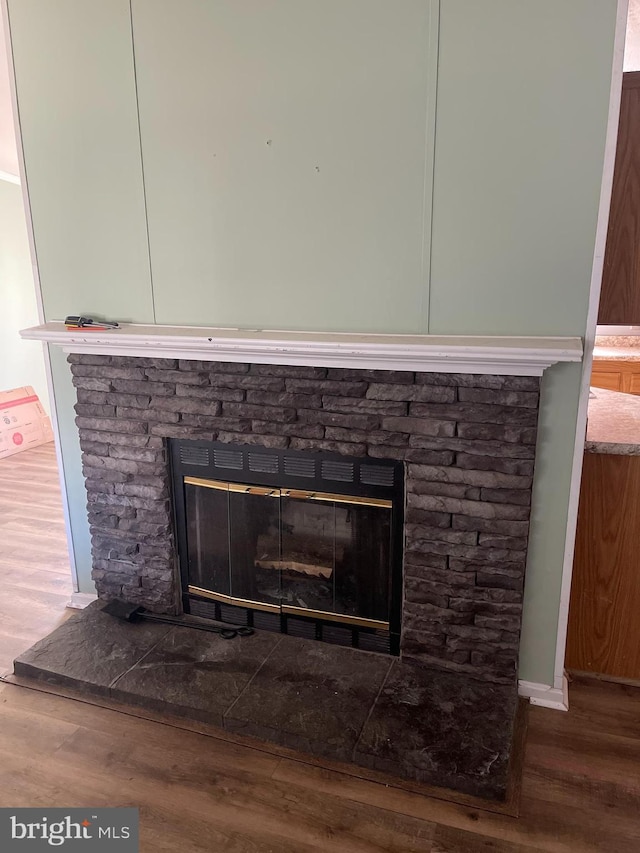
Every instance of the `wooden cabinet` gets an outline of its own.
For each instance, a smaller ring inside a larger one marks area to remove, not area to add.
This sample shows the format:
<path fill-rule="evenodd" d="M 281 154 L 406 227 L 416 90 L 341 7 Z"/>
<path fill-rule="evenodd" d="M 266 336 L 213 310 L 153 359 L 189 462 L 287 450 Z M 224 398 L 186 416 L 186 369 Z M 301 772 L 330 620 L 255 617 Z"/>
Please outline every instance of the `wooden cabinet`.
<path fill-rule="evenodd" d="M 633 394 L 640 394 L 640 361 L 629 361 L 596 359 L 593 364 L 591 382 L 592 386 L 605 389 Z"/>
<path fill-rule="evenodd" d="M 570 607 L 566 657 L 566 668 L 632 679 L 640 679 L 640 560 L 638 548 L 640 537 L 640 456 L 585 453 L 584 461 Z"/>

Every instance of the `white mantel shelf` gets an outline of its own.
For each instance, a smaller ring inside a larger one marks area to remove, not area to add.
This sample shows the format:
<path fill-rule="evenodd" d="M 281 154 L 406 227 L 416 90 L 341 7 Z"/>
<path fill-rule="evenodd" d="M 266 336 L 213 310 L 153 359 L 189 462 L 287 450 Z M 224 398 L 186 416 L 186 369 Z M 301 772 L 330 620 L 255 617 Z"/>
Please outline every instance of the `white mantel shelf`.
<path fill-rule="evenodd" d="M 432 372 L 540 376 L 546 368 L 558 362 L 581 362 L 583 354 L 582 340 L 577 337 L 493 337 L 328 333 L 126 324 L 117 329 L 103 332 L 97 331 L 67 330 L 62 322 L 51 322 L 21 331 L 21 337 L 61 346 L 65 352 L 124 356 L 311 366 Z"/>

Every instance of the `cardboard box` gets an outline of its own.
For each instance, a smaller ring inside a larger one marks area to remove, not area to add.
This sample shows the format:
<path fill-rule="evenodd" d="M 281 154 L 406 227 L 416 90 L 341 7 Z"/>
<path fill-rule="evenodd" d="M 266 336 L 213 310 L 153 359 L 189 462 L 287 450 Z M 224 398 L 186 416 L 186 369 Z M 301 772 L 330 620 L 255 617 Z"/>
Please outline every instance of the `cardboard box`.
<path fill-rule="evenodd" d="M 50 421 L 32 386 L 25 386 L 10 391 L 0 392 L 0 459 L 10 456 L 23 450 L 44 444 L 53 440 L 53 434 Z"/>

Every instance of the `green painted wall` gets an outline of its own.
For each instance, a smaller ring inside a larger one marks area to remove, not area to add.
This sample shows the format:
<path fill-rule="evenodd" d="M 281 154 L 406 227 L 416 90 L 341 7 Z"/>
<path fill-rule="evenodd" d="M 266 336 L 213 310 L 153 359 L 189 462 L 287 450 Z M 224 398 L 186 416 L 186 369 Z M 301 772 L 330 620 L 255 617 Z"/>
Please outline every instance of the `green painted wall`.
<path fill-rule="evenodd" d="M 553 684 L 560 594 L 578 403 L 580 391 L 582 368 L 579 364 L 562 364 L 548 369 L 543 378 L 533 498 L 520 655 L 520 679 L 545 684 Z"/>
<path fill-rule="evenodd" d="M 433 333 L 584 335 L 604 154 L 617 0 L 488 0 L 443 0 L 441 9 L 429 331 Z"/>
<path fill-rule="evenodd" d="M 214 4 L 223 21 L 261 68 L 274 66 L 262 94 L 250 78 L 222 84 L 210 76 L 216 69 L 227 82 L 239 72 L 237 55 L 219 43 L 223 55 L 211 56 L 200 16 L 211 6 L 174 0 L 132 0 L 154 283 L 148 269 L 129 4 L 124 0 L 9 0 L 22 126 L 46 312 L 49 319 L 72 310 L 98 311 L 137 321 L 157 321 L 336 330 L 421 331 L 439 333 L 584 335 L 604 150 L 616 10 L 616 0 L 441 0 L 432 231 L 424 235 L 426 257 L 431 236 L 431 295 L 417 272 L 416 239 L 426 220 L 418 202 L 426 174 L 409 186 L 402 164 L 392 159 L 412 137 L 407 163 L 416 173 L 429 133 L 420 137 L 408 114 L 428 89 L 427 66 L 415 46 L 428 43 L 426 0 L 407 0 L 399 19 L 417 27 L 390 27 L 421 81 L 396 107 L 403 138 L 393 139 L 393 122 L 380 127 L 381 140 L 390 148 L 377 171 L 362 153 L 372 180 L 365 199 L 375 207 L 382 168 L 392 162 L 403 192 L 387 186 L 396 219 L 382 243 L 397 260 L 402 234 L 406 233 L 407 263 L 393 282 L 391 272 L 361 265 L 332 223 L 317 245 L 349 263 L 356 272 L 356 290 L 331 285 L 328 300 L 318 299 L 317 288 L 334 266 L 334 256 L 306 270 L 307 253 L 318 259 L 307 233 L 319 210 L 342 212 L 340 188 L 323 170 L 320 153 L 337 169 L 336 127 L 319 130 L 318 159 L 310 135 L 290 109 L 291 80 L 301 62 L 300 80 L 308 95 L 310 58 L 319 56 L 310 24 L 320 8 L 335 12 L 334 4 L 294 4 L 303 40 L 269 55 L 262 36 L 278 37 L 267 19 L 252 28 L 229 1 Z M 551 684 L 580 373 L 577 365 L 549 369 L 544 382 L 522 649 L 521 678 Z M 88 536 L 68 368 L 60 355 L 53 362 L 76 547 L 81 557 L 81 588 L 89 588 Z M 368 61 L 361 71 L 377 84 L 371 106 L 390 104 L 385 86 L 398 82 L 398 75 L 378 66 L 360 42 Z M 278 205 L 283 197 L 303 207 L 318 186 L 317 207 L 292 220 Z M 345 150 L 369 146 L 353 121 L 343 127 Z M 352 174 L 340 174 L 345 189 L 363 185 L 357 162 Z M 290 242 L 290 258 L 274 257 L 271 245 L 283 246 L 283 236 Z M 380 22 L 392 4 L 378 0 L 371 20 Z M 320 86 L 320 114 L 332 114 Z M 347 225 L 359 209 L 349 204 L 344 202 Z M 286 81 L 288 96 L 278 103 L 277 86 Z M 216 109 L 229 120 L 216 126 Z M 233 237 L 231 250 L 220 238 Z"/>
<path fill-rule="evenodd" d="M 114 314 L 121 319 L 154 321 L 152 304 L 128 0 L 8 0 L 22 139 L 45 314 L 48 319 L 62 319 L 70 313 Z"/>
<path fill-rule="evenodd" d="M 431 126 L 436 68 L 432 43 L 434 0 L 323 0 L 319 2 L 244 0 L 218 0 L 214 4 L 193 0 L 133 0 L 133 26 L 144 167 L 157 323 L 188 324 L 203 320 L 217 326 L 389 332 L 426 332 L 428 292 L 428 253 L 424 248 L 430 232 L 430 185 L 423 179 L 432 169 Z"/>
<path fill-rule="evenodd" d="M 520 0 L 444 0 L 441 4 L 429 333 L 585 335 L 607 122 L 616 13 L 616 0 L 539 0 L 534 4 Z M 544 377 L 521 651 L 520 677 L 533 682 L 552 683 L 571 470 L 581 374 L 580 365 L 561 365 L 549 369 Z"/>
<path fill-rule="evenodd" d="M 0 392 L 25 385 L 33 386 L 47 412 L 50 412 L 42 343 L 34 342 L 22 342 L 17 330 L 39 323 L 35 289 L 21 187 L 0 179 Z"/>
<path fill-rule="evenodd" d="M 9 0 L 8 4 L 21 129 L 38 264 L 46 319 L 61 319 L 72 312 L 152 323 L 153 307 L 146 229 L 129 7 L 129 0 Z M 52 347 L 52 366 L 80 592 L 92 592 L 89 530 L 86 518 L 86 500 L 73 407 L 75 397 L 64 355 Z"/>

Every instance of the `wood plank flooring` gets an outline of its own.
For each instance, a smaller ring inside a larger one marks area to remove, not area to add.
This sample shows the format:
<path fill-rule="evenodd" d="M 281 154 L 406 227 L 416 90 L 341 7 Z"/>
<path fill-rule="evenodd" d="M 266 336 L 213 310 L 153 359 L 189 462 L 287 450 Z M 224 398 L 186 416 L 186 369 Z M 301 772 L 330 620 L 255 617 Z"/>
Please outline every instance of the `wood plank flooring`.
<path fill-rule="evenodd" d="M 70 613 L 65 608 L 72 591 L 70 570 L 54 444 L 51 442 L 0 460 L 0 674 L 12 670 L 13 659 L 37 640 L 54 629 Z"/>
<path fill-rule="evenodd" d="M 640 848 L 640 690 L 624 685 L 582 678 L 571 685 L 569 714 L 538 708 L 531 708 L 520 818 L 513 818 L 412 794 L 213 737 L 73 700 L 13 685 L 0 686 L 0 806 L 138 806 L 141 814 L 141 851 L 156 851 L 246 853 L 469 853 L 533 853 L 540 850 L 555 853 L 632 853 Z M 37 501 L 40 483 L 55 482 L 55 472 L 35 469 L 53 466 L 53 458 L 38 450 L 25 453 L 20 465 L 33 467 L 32 476 L 0 498 L 0 528 L 4 547 L 19 555 L 23 563 L 2 559 L 0 577 L 7 582 L 0 594 L 0 661 L 10 660 L 12 636 L 5 624 L 18 627 L 28 644 L 52 628 L 61 617 L 68 590 L 61 594 L 56 584 L 65 581 L 58 562 L 66 552 L 61 526 L 56 540 L 51 533 L 51 562 L 43 555 L 48 534 L 40 535 L 38 526 L 52 522 Z M 27 612 L 15 605 L 14 587 L 32 605 Z M 0 462 L 1 493 L 15 474 L 3 479 L 9 467 Z M 35 520 L 30 534 L 23 528 L 32 508 Z M 20 500 L 23 511 L 11 515 Z"/>

